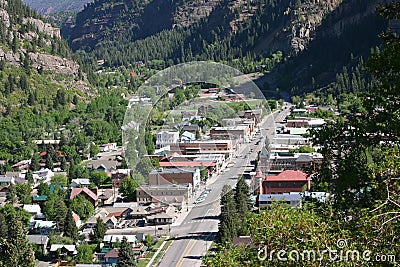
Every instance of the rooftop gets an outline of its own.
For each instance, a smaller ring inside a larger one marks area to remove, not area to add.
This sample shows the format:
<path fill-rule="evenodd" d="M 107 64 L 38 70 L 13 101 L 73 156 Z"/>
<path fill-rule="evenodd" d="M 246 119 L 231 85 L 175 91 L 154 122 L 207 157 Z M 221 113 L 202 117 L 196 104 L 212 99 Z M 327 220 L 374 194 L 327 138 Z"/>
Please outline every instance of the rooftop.
<path fill-rule="evenodd" d="M 267 181 L 308 181 L 308 179 L 305 173 L 299 170 L 285 170 L 275 176 L 266 176 L 265 179 Z"/>

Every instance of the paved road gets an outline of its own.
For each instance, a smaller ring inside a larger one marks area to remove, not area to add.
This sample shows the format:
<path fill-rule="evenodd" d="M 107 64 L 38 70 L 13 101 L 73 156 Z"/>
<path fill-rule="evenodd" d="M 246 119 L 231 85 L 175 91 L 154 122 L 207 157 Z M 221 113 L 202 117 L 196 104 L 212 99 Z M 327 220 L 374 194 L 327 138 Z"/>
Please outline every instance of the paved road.
<path fill-rule="evenodd" d="M 207 187 L 212 189 L 203 203 L 194 206 L 181 225 L 172 227 L 170 234 L 176 236 L 174 240 L 161 261 L 157 266 L 164 267 L 194 267 L 201 266 L 202 260 L 202 256 L 205 255 L 211 243 L 215 238 L 218 231 L 218 227 L 220 208 L 220 194 L 223 186 L 227 184 L 235 187 L 239 175 L 245 172 L 246 167 L 250 165 L 250 160 L 254 160 L 265 141 L 266 136 L 271 139 L 275 132 L 275 121 L 279 122 L 285 117 L 289 109 L 283 111 L 274 113 L 274 119 L 270 114 L 263 122 L 261 126 L 263 129 L 261 135 L 256 135 L 255 141 L 241 146 L 238 158 L 234 158 L 235 166 L 230 168 L 229 172 L 224 172 L 218 176 L 212 184 Z M 254 145 L 259 141 L 259 145 Z M 251 148 L 254 151 L 250 152 Z"/>

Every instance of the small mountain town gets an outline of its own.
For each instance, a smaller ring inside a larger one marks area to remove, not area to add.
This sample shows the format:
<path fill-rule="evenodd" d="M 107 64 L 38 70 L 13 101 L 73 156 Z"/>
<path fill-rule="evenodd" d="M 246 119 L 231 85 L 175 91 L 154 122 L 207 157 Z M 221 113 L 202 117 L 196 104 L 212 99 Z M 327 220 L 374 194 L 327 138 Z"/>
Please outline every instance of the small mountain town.
<path fill-rule="evenodd" d="M 301 0 L 297 1 L 255 0 L 208 1 L 70 0 L 60 1 L 0 0 L 0 267 L 115 267 L 292 266 L 399 266 L 400 176 L 400 2 L 395 0 Z"/>

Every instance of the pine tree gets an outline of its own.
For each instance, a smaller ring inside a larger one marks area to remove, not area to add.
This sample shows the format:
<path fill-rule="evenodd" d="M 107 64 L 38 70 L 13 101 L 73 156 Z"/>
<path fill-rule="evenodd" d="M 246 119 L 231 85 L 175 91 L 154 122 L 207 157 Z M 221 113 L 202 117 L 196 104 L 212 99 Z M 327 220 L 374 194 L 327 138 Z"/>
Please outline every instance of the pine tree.
<path fill-rule="evenodd" d="M 249 188 L 245 180 L 243 174 L 239 179 L 237 183 L 234 197 L 236 205 L 237 213 L 238 213 L 239 225 L 243 225 L 244 220 L 246 215 L 249 210 L 250 206 L 249 197 Z"/>
<path fill-rule="evenodd" d="M 31 170 L 27 170 L 29 171 L 27 172 L 25 178 L 29 183 L 29 184 L 33 184 L 34 183 L 33 174 Z"/>
<path fill-rule="evenodd" d="M 93 234 L 91 234 L 90 238 L 92 242 L 97 243 L 97 242 L 101 242 L 101 239 L 102 241 L 106 232 L 107 231 L 106 226 L 103 221 L 99 216 L 96 221 L 96 226 L 93 231 Z"/>
<path fill-rule="evenodd" d="M 6 193 L 6 201 L 12 204 L 17 203 L 17 193 L 15 185 L 11 185 L 10 187 L 9 185 L 8 191 Z"/>
<path fill-rule="evenodd" d="M 8 229 L 9 229 L 7 238 L 0 237 L 0 243 L 2 244 L 3 248 L 1 260 L 3 266 L 12 267 L 17 267 L 21 266 L 28 267 L 35 267 L 35 260 L 33 251 L 26 237 L 21 221 L 13 216 L 13 218 L 7 220 Z"/>
<path fill-rule="evenodd" d="M 237 227 L 238 227 L 236 206 L 234 200 L 234 198 L 231 187 L 228 185 L 224 185 L 221 194 L 221 209 L 219 229 L 218 235 L 220 243 L 232 242 L 233 237 L 237 236 Z"/>
<path fill-rule="evenodd" d="M 62 171 L 66 171 L 68 167 L 67 162 L 65 156 L 64 156 L 62 157 L 61 158 L 61 166 L 60 166 Z"/>
<path fill-rule="evenodd" d="M 30 168 L 32 171 L 36 171 L 40 170 L 40 157 L 38 153 L 37 155 L 36 151 L 33 155 L 32 159 L 31 160 Z"/>
<path fill-rule="evenodd" d="M 75 241 L 76 241 L 79 235 L 78 233 L 78 229 L 75 222 L 73 217 L 72 210 L 70 209 L 68 209 L 67 213 L 66 213 L 64 229 L 64 236 L 69 237 Z"/>
<path fill-rule="evenodd" d="M 126 237 L 124 236 L 121 243 L 118 256 L 119 256 L 118 265 L 118 267 L 134 267 L 136 266 L 136 262 L 134 254 L 132 248 L 131 244 L 128 242 Z"/>
<path fill-rule="evenodd" d="M 56 203 L 55 201 L 54 208 L 53 206 L 55 212 L 53 220 L 56 221 L 58 230 L 60 232 L 64 230 L 65 224 L 65 219 L 68 212 L 68 209 L 63 199 L 61 198 L 60 197 Z"/>
<path fill-rule="evenodd" d="M 46 159 L 46 163 L 44 164 L 46 164 L 46 168 L 51 169 L 49 170 L 53 170 L 54 166 L 54 164 L 51 156 L 49 154 Z"/>

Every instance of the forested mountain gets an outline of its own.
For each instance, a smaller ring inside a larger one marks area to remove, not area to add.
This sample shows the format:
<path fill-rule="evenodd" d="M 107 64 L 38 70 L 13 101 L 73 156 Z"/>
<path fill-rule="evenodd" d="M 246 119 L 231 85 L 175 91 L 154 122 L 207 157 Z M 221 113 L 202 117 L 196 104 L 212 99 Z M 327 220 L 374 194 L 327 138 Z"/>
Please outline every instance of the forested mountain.
<path fill-rule="evenodd" d="M 65 11 L 70 10 L 79 10 L 83 9 L 85 4 L 89 2 L 91 2 L 91 0 L 23 0 L 24 3 L 33 9 L 41 13 L 42 14 L 49 14 L 57 12 Z"/>
<path fill-rule="evenodd" d="M 259 70 L 270 71 L 278 62 L 271 63 L 272 55 L 280 51 L 283 58 L 290 59 L 279 69 L 275 86 L 296 92 L 318 86 L 325 86 L 334 79 L 337 73 L 354 58 L 358 60 L 362 56 L 368 54 L 371 48 L 378 44 L 377 34 L 385 28 L 386 22 L 378 18 L 374 10 L 375 6 L 385 1 L 379 0 L 368 1 L 356 0 L 305 0 L 293 1 L 285 0 L 279 1 L 275 0 L 233 1 L 224 0 L 204 1 L 200 0 L 184 1 L 179 0 L 165 1 L 121 1 L 98 0 L 88 5 L 83 11 L 77 14 L 76 21 L 65 24 L 61 32 L 67 39 L 73 50 L 85 50 L 93 60 L 104 60 L 104 66 L 128 66 L 138 61 L 162 60 L 163 67 L 182 62 L 197 60 L 212 60 L 225 62 L 246 72 Z"/>

